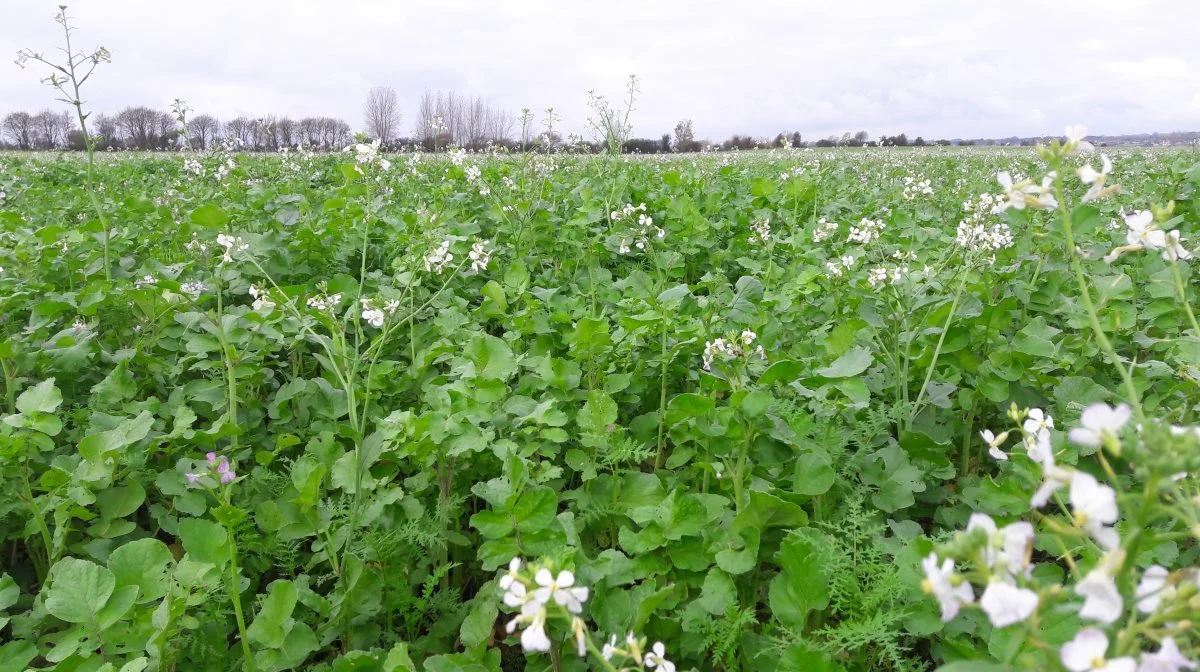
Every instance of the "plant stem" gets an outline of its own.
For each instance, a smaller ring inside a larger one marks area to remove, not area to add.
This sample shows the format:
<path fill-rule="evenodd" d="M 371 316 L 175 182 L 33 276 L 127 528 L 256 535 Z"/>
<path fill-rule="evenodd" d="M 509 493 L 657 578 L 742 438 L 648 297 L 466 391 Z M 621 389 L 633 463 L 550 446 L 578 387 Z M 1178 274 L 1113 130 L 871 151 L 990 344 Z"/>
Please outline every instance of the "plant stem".
<path fill-rule="evenodd" d="M 925 377 L 906 424 L 906 429 L 911 429 L 912 423 L 921 408 L 921 403 L 925 395 L 936 365 L 947 334 L 953 320 L 960 299 L 970 273 L 964 271 L 962 277 L 951 304 L 950 310 L 942 329 Z"/>
<path fill-rule="evenodd" d="M 1068 250 L 1068 254 L 1088 317 L 1090 325 L 1101 347 L 1114 367 L 1118 370 L 1126 390 L 1126 395 L 1136 414 L 1139 421 L 1144 423 L 1145 418 L 1139 396 L 1129 372 L 1123 365 L 1112 344 L 1107 337 L 1099 321 L 1097 311 L 1092 299 L 1075 245 L 1071 214 L 1066 205 L 1061 184 L 1056 178 L 1054 184 L 1055 195 L 1058 202 L 1058 209 L 1062 218 L 1065 240 Z M 1061 166 L 1061 160 L 1057 160 L 1054 166 L 1056 174 Z"/>
<path fill-rule="evenodd" d="M 240 636 L 244 659 L 244 669 L 253 672 L 255 668 L 254 660 L 249 644 L 246 624 L 241 602 L 238 577 L 239 573 L 237 548 L 234 531 L 227 527 L 226 529 L 229 536 L 229 551 L 230 567 L 229 578 L 230 584 L 229 588 Z"/>
<path fill-rule="evenodd" d="M 1177 259 L 1173 255 L 1171 259 L 1177 291 L 1178 291 L 1180 300 L 1188 317 L 1195 336 L 1200 338 L 1200 324 L 1198 324 L 1197 319 L 1187 298 L 1182 276 Z"/>

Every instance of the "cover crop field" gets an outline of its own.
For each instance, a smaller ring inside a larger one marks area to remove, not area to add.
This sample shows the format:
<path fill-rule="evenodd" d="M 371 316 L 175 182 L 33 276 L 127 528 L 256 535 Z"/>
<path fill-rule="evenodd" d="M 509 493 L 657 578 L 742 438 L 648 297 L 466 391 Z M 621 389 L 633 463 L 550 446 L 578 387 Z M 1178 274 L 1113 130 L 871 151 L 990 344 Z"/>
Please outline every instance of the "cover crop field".
<path fill-rule="evenodd" d="M 1200 221 L 1200 155 L 1190 150 L 1090 148 L 1078 130 L 1044 148 L 796 149 L 654 158 L 522 154 L 385 154 L 365 143 L 336 154 L 101 154 L 0 155 L 0 488 L 0 670 L 619 670 L 1183 670 L 1196 651 L 1200 449 L 1200 341 L 1191 253 Z"/>

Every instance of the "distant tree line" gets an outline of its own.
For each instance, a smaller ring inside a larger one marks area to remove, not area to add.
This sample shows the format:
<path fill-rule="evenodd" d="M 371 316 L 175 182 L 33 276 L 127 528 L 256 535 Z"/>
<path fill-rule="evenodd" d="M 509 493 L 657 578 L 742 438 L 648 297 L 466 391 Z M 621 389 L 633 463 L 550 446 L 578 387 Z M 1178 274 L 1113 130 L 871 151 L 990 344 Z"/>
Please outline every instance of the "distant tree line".
<path fill-rule="evenodd" d="M 604 144 L 573 136 L 565 139 L 552 128 L 557 116 L 549 109 L 540 134 L 532 123 L 533 115 L 525 109 L 520 117 L 481 98 L 452 92 L 426 92 L 419 102 L 410 137 L 402 135 L 399 98 L 391 87 L 375 87 L 369 92 L 364 108 L 365 133 L 393 150 L 418 149 L 436 152 L 459 146 L 476 152 L 497 146 L 512 151 L 543 151 L 551 149 L 585 153 L 605 152 Z M 314 150 L 337 151 L 354 141 L 354 131 L 346 121 L 331 117 L 293 118 L 271 114 L 259 117 L 241 116 L 223 121 L 207 113 L 186 117 L 183 125 L 173 113 L 144 106 L 130 106 L 114 114 L 94 114 L 89 120 L 89 129 L 99 137 L 97 148 L 151 151 L 178 149 L 188 142 L 193 149 L 213 149 L 218 143 L 230 142 L 243 151 L 272 152 L 302 144 Z M 866 131 L 833 136 L 806 143 L 799 132 L 782 132 L 771 138 L 737 134 L 719 143 L 697 139 L 691 119 L 682 119 L 672 133 L 656 138 L 630 138 L 621 143 L 623 153 L 645 154 L 763 149 L 769 148 L 951 145 L 947 139 L 928 142 L 919 136 L 911 142 L 904 133 L 872 140 Z M 36 113 L 12 112 L 0 119 L 0 148 L 29 150 L 63 149 L 84 150 L 83 138 L 71 113 L 45 110 Z M 971 140 L 955 144 L 975 144 Z"/>

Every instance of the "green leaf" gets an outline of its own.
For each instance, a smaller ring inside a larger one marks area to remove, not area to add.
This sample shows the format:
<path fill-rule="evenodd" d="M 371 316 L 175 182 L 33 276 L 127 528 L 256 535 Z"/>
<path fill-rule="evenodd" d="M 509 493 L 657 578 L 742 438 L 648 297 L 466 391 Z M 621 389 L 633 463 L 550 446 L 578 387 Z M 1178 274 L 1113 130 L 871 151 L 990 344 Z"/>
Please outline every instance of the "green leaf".
<path fill-rule="evenodd" d="M 772 613 L 790 628 L 803 628 L 809 611 L 824 609 L 828 604 L 828 578 L 825 573 L 825 566 L 820 557 L 820 533 L 808 529 L 795 532 L 788 536 L 781 545 L 776 557 L 783 571 L 770 582 L 769 601 Z"/>
<path fill-rule="evenodd" d="M 215 523 L 207 520 L 195 518 L 187 518 L 180 521 L 179 526 L 179 535 L 185 550 L 193 560 L 220 566 L 228 560 L 228 535 L 226 529 Z"/>
<path fill-rule="evenodd" d="M 873 360 L 873 355 L 869 350 L 861 346 L 856 346 L 849 350 L 828 366 L 817 370 L 817 374 L 827 378 L 845 378 L 859 375 L 870 367 Z"/>
<path fill-rule="evenodd" d="M 52 615 L 66 622 L 80 624 L 94 622 L 97 614 L 104 606 L 112 595 L 116 585 L 115 577 L 111 571 L 90 561 L 76 558 L 65 558 L 58 561 L 51 570 L 52 581 L 45 602 L 46 610 Z"/>
<path fill-rule="evenodd" d="M 143 603 L 158 600 L 166 594 L 169 586 L 168 568 L 173 562 L 173 558 L 168 547 L 161 541 L 151 538 L 144 538 L 124 544 L 115 550 L 109 557 L 108 568 L 114 575 L 117 587 L 134 586 L 139 587 L 138 600 Z"/>
<path fill-rule="evenodd" d="M 50 378 L 33 387 L 27 389 L 19 395 L 16 401 L 16 407 L 19 412 L 27 415 L 35 413 L 53 413 L 63 401 L 60 391 L 55 385 L 55 378 Z"/>
<path fill-rule="evenodd" d="M 597 389 L 589 392 L 587 400 L 577 415 L 576 419 L 581 429 L 585 432 L 595 434 L 603 434 L 609 432 L 609 426 L 616 422 L 618 415 L 618 406 L 606 392 Z"/>
<path fill-rule="evenodd" d="M 694 393 L 683 393 L 675 396 L 668 402 L 666 417 L 668 424 L 674 424 L 686 419 L 694 417 L 701 417 L 712 411 L 715 407 L 715 401 L 709 397 Z"/>
<path fill-rule="evenodd" d="M 387 655 L 383 665 L 383 672 L 415 672 L 415 667 L 408 651 L 408 643 L 401 642 L 394 645 Z"/>
<path fill-rule="evenodd" d="M 121 450 L 143 439 L 149 432 L 153 424 L 153 415 L 148 411 L 143 411 L 134 418 L 128 418 L 123 420 L 113 429 L 86 436 L 79 442 L 79 452 L 86 459 L 92 462 L 101 462 L 104 455 L 110 452 Z"/>
<path fill-rule="evenodd" d="M 794 360 L 780 360 L 770 365 L 762 374 L 757 381 L 759 385 L 768 385 L 778 382 L 782 382 L 786 383 L 794 381 L 800 375 L 804 368 L 803 364 Z"/>
<path fill-rule="evenodd" d="M 284 644 L 287 633 L 290 628 L 290 618 L 298 599 L 298 592 L 294 582 L 287 580 L 276 580 L 269 585 L 267 597 L 263 601 L 261 607 L 247 631 L 247 635 L 252 644 L 274 649 L 281 648 Z"/>
<path fill-rule="evenodd" d="M 748 418 L 755 418 L 763 416 L 766 411 L 774 400 L 773 396 L 770 392 L 763 390 L 754 390 L 745 395 L 742 399 L 741 406 L 744 415 Z"/>
<path fill-rule="evenodd" d="M 513 508 L 512 514 L 516 522 L 516 529 L 520 532 L 536 532 L 546 529 L 554 520 L 557 513 L 557 497 L 553 489 L 545 487 L 527 489 L 519 498 Z"/>
<path fill-rule="evenodd" d="M 474 365 L 475 373 L 477 377 L 500 380 L 505 380 L 515 372 L 517 367 L 516 360 L 512 351 L 506 342 L 499 338 L 489 335 L 481 335 L 473 339 L 467 347 L 465 355 Z"/>
<path fill-rule="evenodd" d="M 729 607 L 733 606 L 737 601 L 737 595 L 736 588 L 732 579 L 727 573 L 718 568 L 712 568 L 708 573 L 704 581 L 698 601 L 701 607 L 711 615 L 723 615 Z"/>
<path fill-rule="evenodd" d="M 191 216 L 192 222 L 202 227 L 212 229 L 223 228 L 230 220 L 229 216 L 219 207 L 213 204 L 206 204 L 194 211 Z"/>
<path fill-rule="evenodd" d="M 481 591 L 480 597 L 476 599 L 470 611 L 460 627 L 460 639 L 467 648 L 472 648 L 486 642 L 490 637 L 499 613 L 496 601 L 491 596 L 491 591 Z M 489 582 L 488 587 L 492 586 Z"/>

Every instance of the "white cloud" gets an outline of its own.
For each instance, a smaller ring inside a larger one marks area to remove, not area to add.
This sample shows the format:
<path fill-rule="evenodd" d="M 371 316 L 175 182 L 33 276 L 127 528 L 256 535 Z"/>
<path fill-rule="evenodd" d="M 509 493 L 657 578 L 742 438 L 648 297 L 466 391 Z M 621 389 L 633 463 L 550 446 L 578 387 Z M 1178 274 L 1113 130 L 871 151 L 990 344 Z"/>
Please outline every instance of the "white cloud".
<path fill-rule="evenodd" d="M 1083 123 L 1099 134 L 1195 128 L 1200 126 L 1194 94 L 1200 87 L 1200 44 L 1191 33 L 1200 22 L 1200 4 L 1185 0 L 1018 0 L 1001 4 L 966 3 L 955 0 L 844 0 L 835 3 L 627 0 L 587 3 L 558 0 L 467 0 L 384 2 L 364 0 L 209 0 L 188 4 L 141 0 L 83 0 L 70 7 L 82 45 L 105 44 L 115 60 L 99 72 L 86 93 L 93 108 L 112 112 L 127 104 L 149 104 L 165 109 L 173 98 L 184 98 L 196 109 L 227 118 L 240 114 L 334 115 L 360 126 L 362 101 L 371 85 L 395 85 L 404 104 L 407 128 L 422 90 L 438 88 L 479 95 L 512 109 L 556 107 L 568 131 L 583 131 L 588 89 L 617 98 L 628 73 L 639 74 L 644 92 L 633 119 L 637 136 L 656 137 L 685 117 L 693 119 L 698 136 L 719 140 L 735 132 L 765 135 L 799 129 L 808 139 L 855 129 L 942 138 L 1055 133 L 1069 123 Z M 50 51 L 58 45 L 57 0 L 0 0 L 5 6 L 0 31 L 0 54 L 13 55 L 20 46 Z M 32 67 L 24 72 L 4 62 L 0 67 L 0 113 L 57 104 Z"/>

